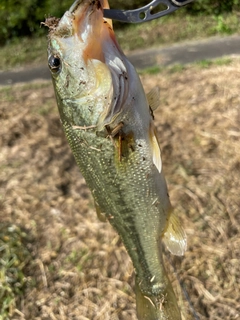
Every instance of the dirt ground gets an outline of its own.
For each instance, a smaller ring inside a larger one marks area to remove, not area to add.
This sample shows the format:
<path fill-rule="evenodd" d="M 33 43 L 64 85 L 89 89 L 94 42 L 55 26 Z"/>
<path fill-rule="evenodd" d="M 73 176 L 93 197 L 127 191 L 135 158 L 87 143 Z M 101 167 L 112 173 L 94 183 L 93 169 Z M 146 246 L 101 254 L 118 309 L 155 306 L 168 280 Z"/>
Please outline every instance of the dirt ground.
<path fill-rule="evenodd" d="M 76 165 L 61 128 L 51 83 L 44 82 L 28 85 L 20 85 L 0 89 L 0 146 L 0 225 L 2 233 L 19 228 L 25 235 L 22 244 L 31 255 L 23 267 L 25 286 L 22 294 L 16 297 L 16 304 L 5 319 L 80 320 L 136 320 L 133 269 L 129 258 L 118 236 L 109 224 L 98 221 L 90 193 Z M 178 297 L 184 320 L 188 319 L 215 320 L 240 319 L 240 199 L 239 195 L 240 185 L 240 61 L 236 60 L 225 66 L 214 65 L 204 69 L 193 65 L 179 72 L 164 71 L 156 75 L 143 75 L 142 79 L 146 92 L 158 84 L 161 89 L 161 104 L 155 113 L 155 120 L 162 149 L 163 166 L 172 202 L 179 215 L 188 237 L 188 249 L 184 257 L 178 258 L 166 253 L 166 265 Z M 181 285 L 189 296 L 184 295 Z M 191 312 L 194 307 L 195 315 Z"/>

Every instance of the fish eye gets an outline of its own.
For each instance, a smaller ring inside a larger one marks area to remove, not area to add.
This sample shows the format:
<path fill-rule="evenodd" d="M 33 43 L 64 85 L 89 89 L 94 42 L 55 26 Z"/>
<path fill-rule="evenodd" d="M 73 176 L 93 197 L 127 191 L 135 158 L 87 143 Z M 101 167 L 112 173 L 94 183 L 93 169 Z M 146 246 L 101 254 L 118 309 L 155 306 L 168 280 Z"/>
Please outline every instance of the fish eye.
<path fill-rule="evenodd" d="M 60 58 L 56 55 L 51 55 L 48 60 L 48 64 L 50 68 L 53 73 L 57 73 L 60 70 L 61 66 L 61 62 Z"/>

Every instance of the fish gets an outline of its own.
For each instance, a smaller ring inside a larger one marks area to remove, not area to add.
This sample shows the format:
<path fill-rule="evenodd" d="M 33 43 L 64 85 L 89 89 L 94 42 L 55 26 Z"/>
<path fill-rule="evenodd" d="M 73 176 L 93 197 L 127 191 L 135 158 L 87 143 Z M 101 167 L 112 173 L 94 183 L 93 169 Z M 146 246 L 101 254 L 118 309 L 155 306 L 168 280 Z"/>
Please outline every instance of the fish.
<path fill-rule="evenodd" d="M 139 320 L 180 320 L 181 316 L 173 289 L 164 266 L 162 243 L 175 255 L 183 255 L 186 249 L 187 243 L 185 232 L 170 202 L 167 186 L 163 173 L 160 147 L 153 121 L 153 111 L 159 103 L 159 90 L 153 89 L 146 95 L 138 74 L 119 46 L 113 30 L 112 21 L 103 17 L 103 8 L 109 8 L 107 0 L 76 0 L 62 18 L 44 22 L 49 25 L 48 42 L 48 63 L 51 75 L 62 126 L 78 166 L 93 196 L 98 216 L 101 221 L 108 221 L 118 233 L 132 261 L 134 267 L 137 316 Z"/>

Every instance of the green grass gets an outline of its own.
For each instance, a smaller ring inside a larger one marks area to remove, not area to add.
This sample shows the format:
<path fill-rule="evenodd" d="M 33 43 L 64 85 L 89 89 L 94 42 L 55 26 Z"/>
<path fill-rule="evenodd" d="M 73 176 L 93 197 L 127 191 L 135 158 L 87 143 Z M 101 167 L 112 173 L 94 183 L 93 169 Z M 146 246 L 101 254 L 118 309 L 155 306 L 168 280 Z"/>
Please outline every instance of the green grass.
<path fill-rule="evenodd" d="M 17 69 L 26 65 L 38 65 L 42 63 L 47 60 L 47 37 L 40 37 L 38 38 L 26 38 L 16 39 L 10 43 L 0 48 L 0 70 L 12 70 Z"/>
<path fill-rule="evenodd" d="M 164 72 L 171 74 L 181 72 L 186 69 L 189 68 L 193 68 L 195 67 L 199 69 L 203 69 L 207 68 L 211 66 L 221 66 L 228 65 L 232 63 L 236 60 L 240 60 L 237 58 L 221 57 L 223 58 L 212 59 L 212 60 L 208 59 L 204 59 L 187 65 L 180 64 L 176 64 L 169 66 L 161 66 L 157 65 L 153 66 L 140 70 L 137 72 L 141 75 L 152 75 Z"/>
<path fill-rule="evenodd" d="M 160 73 L 164 68 L 165 67 L 160 67 L 159 65 L 155 65 L 141 70 L 138 70 L 138 73 L 141 75 L 147 74 L 152 75 Z"/>
<path fill-rule="evenodd" d="M 24 269 L 26 265 L 30 259 L 30 254 L 25 245 L 25 239 L 27 238 L 27 234 L 22 230 L 18 227 L 14 225 L 1 225 L 0 228 L 0 301 L 2 302 L 0 305 L 0 320 L 8 319 L 13 312 L 16 306 L 16 300 L 23 295 L 26 285 L 27 281 L 24 275 Z"/>
<path fill-rule="evenodd" d="M 240 24 L 239 20 L 235 14 L 230 14 L 223 16 L 216 17 L 212 16 L 189 16 L 183 15 L 179 10 L 178 14 L 173 14 L 163 18 L 154 20 L 150 22 L 136 25 L 130 25 L 128 28 L 117 31 L 118 39 L 123 50 L 132 50 L 142 48 L 148 48 L 154 46 L 167 45 L 188 40 L 193 40 L 200 39 L 217 35 L 221 35 L 232 34 L 238 32 Z"/>
<path fill-rule="evenodd" d="M 223 58 L 211 59 L 205 59 L 198 61 L 193 64 L 201 69 L 207 68 L 211 66 L 220 66 L 227 65 L 233 62 L 234 59 L 233 58 L 225 57 L 221 57 Z"/>
<path fill-rule="evenodd" d="M 1 101 L 10 102 L 15 100 L 15 98 L 12 92 L 11 86 L 9 85 L 10 86 L 1 87 L 0 89 Z"/>
<path fill-rule="evenodd" d="M 116 29 L 116 35 L 121 47 L 125 52 L 131 50 L 149 48 L 154 46 L 167 45 L 188 40 L 195 40 L 217 35 L 224 35 L 237 33 L 240 27 L 240 21 L 235 13 L 228 14 L 223 16 L 216 17 L 212 16 L 190 16 L 183 14 L 180 9 L 179 12 L 170 15 L 153 21 L 136 25 L 135 24 L 123 25 L 123 29 Z M 38 65 L 43 63 L 47 63 L 47 28 L 46 31 L 46 36 L 33 39 L 25 38 L 17 39 L 0 49 L 0 70 L 8 70 L 23 67 L 26 65 Z"/>
<path fill-rule="evenodd" d="M 156 65 L 149 67 L 146 68 L 141 70 L 138 70 L 138 73 L 141 75 L 146 75 L 144 74 L 151 75 L 157 74 L 163 71 L 165 71 L 169 73 L 175 73 L 180 72 L 186 68 L 185 65 L 181 64 L 175 64 L 171 66 L 162 66 Z"/>
<path fill-rule="evenodd" d="M 16 97 L 12 89 L 12 85 L 11 84 L 4 86 L 0 87 L 0 91 L 1 101 L 8 102 L 15 101 L 16 99 Z M 49 82 L 45 81 L 47 82 L 34 82 L 22 84 L 22 90 L 37 90 L 42 88 L 49 87 Z M 47 104 L 43 106 L 42 109 L 47 109 L 49 108 Z M 42 112 L 44 113 L 47 111 L 45 110 Z M 40 113 L 41 113 L 40 109 L 39 112 Z"/>

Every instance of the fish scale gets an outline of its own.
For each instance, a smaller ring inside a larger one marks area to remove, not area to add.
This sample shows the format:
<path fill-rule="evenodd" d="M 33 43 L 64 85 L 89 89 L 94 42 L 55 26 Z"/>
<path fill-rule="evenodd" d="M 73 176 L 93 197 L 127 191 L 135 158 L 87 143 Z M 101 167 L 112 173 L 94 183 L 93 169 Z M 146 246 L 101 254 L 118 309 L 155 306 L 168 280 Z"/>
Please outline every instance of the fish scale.
<path fill-rule="evenodd" d="M 153 182 L 154 172 L 150 171 L 149 166 L 150 159 L 146 159 L 146 151 L 142 153 L 143 147 L 139 148 L 141 152 L 133 151 L 129 150 L 130 155 L 128 159 L 123 159 L 122 162 L 116 163 L 116 148 L 113 143 L 109 138 L 97 138 L 97 134 L 88 130 L 78 129 L 73 130 L 69 124 L 63 123 L 66 135 L 74 155 L 88 186 L 92 191 L 93 196 L 103 213 L 107 212 L 110 217 L 109 221 L 122 237 L 124 243 L 132 259 L 136 273 L 140 278 L 148 281 L 154 277 L 154 283 L 162 282 L 162 273 L 159 267 L 159 256 L 158 241 L 159 235 L 162 231 L 160 227 L 166 224 L 159 217 L 159 211 L 160 201 L 159 196 L 156 192 L 157 189 Z M 149 291 L 149 286 L 147 283 L 145 291 Z M 159 202 L 159 205 L 154 204 L 157 198 Z M 142 196 L 138 193 L 142 189 Z M 146 204 L 146 193 L 148 195 Z M 140 215 L 139 212 L 146 213 Z M 121 235 L 126 233 L 126 237 Z M 144 224 L 145 228 L 141 228 Z"/>

